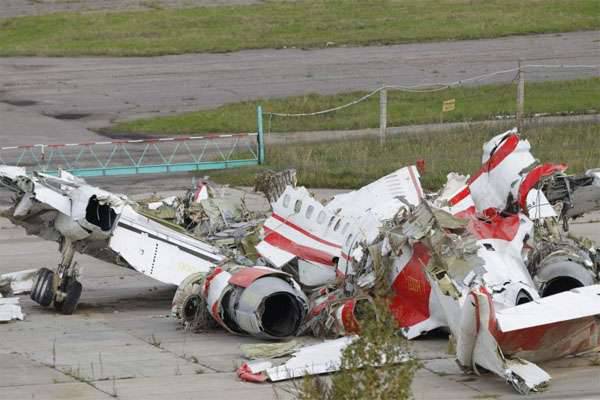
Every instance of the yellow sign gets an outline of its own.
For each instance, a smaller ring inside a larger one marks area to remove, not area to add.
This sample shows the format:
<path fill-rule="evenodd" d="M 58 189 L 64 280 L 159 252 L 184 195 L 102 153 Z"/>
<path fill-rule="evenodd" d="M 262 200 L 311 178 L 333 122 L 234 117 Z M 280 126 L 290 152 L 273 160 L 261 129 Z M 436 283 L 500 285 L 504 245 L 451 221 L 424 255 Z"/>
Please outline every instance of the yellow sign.
<path fill-rule="evenodd" d="M 447 112 L 455 110 L 456 103 L 455 99 L 449 99 L 451 100 L 447 100 L 443 101 L 442 113 L 443 112 Z"/>

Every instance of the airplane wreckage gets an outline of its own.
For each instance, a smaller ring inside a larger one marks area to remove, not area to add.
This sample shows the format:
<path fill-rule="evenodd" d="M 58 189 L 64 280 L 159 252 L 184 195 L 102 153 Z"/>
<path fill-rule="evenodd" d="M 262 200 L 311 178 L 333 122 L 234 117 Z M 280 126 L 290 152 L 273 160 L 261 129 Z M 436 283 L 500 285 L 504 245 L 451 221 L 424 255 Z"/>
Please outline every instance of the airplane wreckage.
<path fill-rule="evenodd" d="M 333 354 L 335 358 L 360 330 L 360 309 L 379 280 L 387 284 L 389 308 L 406 338 L 413 339 L 439 328 L 449 331 L 456 342 L 456 360 L 465 370 L 477 372 L 480 367 L 500 375 L 520 393 L 541 390 L 551 377 L 533 363 L 591 351 L 600 347 L 600 256 L 591 241 L 568 234 L 568 221 L 600 207 L 600 170 L 591 170 L 579 176 L 566 175 L 564 164 L 540 164 L 530 152 L 530 143 L 513 130 L 496 136 L 483 146 L 482 168 L 470 177 L 451 173 L 445 186 L 438 193 L 424 193 L 415 166 L 404 167 L 360 189 L 336 196 L 324 204 L 316 200 L 304 187 L 297 187 L 293 170 L 264 176 L 255 189 L 263 191 L 273 207 L 268 218 L 252 215 L 241 202 L 223 200 L 204 182 L 184 196 L 136 203 L 126 197 L 103 191 L 65 172 L 55 177 L 14 167 L 0 167 L 0 186 L 15 193 L 14 203 L 0 215 L 25 228 L 27 233 L 58 242 L 61 255 L 57 269 L 40 268 L 31 284 L 31 298 L 42 306 L 54 306 L 59 313 L 74 313 L 82 290 L 74 254 L 79 253 L 133 269 L 159 281 L 179 286 L 173 301 L 173 314 L 189 326 L 201 329 L 219 326 L 232 333 L 252 335 L 264 339 L 282 339 L 305 334 L 339 339 L 300 349 L 285 365 L 273 367 L 270 363 L 246 365 L 239 375 L 248 380 L 278 380 L 335 370 L 340 365 L 328 358 L 319 364 L 317 358 Z M 0 293 L 8 294 L 16 280 L 9 276 L 0 281 Z"/>

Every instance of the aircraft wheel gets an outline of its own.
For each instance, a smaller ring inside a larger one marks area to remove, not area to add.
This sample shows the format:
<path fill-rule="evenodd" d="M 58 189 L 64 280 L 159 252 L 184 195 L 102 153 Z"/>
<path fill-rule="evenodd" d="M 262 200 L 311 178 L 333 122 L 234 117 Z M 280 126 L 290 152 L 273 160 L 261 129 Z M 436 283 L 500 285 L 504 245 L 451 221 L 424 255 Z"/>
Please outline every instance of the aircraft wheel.
<path fill-rule="evenodd" d="M 53 287 L 54 272 L 46 268 L 41 268 L 39 271 L 30 296 L 32 300 L 43 306 L 49 306 L 52 302 L 54 294 Z"/>
<path fill-rule="evenodd" d="M 67 284 L 66 291 L 66 295 L 62 302 L 55 304 L 56 309 L 63 314 L 70 315 L 74 313 L 77 307 L 82 291 L 82 284 L 78 281 L 72 280 Z"/>
<path fill-rule="evenodd" d="M 42 281 L 43 281 L 45 275 L 49 269 L 45 268 L 40 268 L 38 271 L 37 275 L 35 277 L 34 282 L 32 286 L 32 290 L 30 294 L 31 299 L 37 302 L 38 302 L 40 289 Z"/>

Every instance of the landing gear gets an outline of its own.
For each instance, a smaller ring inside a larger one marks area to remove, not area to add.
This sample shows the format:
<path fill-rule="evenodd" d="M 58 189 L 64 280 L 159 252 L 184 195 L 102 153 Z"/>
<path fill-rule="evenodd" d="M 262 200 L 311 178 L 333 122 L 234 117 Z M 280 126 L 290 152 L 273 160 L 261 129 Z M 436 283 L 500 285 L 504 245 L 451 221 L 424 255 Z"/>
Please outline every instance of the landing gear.
<path fill-rule="evenodd" d="M 46 307 L 54 303 L 54 307 L 58 312 L 68 315 L 73 314 L 77 307 L 82 291 L 82 285 L 78 280 L 79 272 L 77 267 L 77 263 L 72 262 L 75 250 L 73 244 L 70 240 L 65 238 L 61 243 L 61 250 L 62 258 L 55 273 L 47 268 L 41 268 L 38 273 L 37 277 L 32 288 L 31 299 L 41 305 Z"/>
<path fill-rule="evenodd" d="M 57 311 L 63 314 L 68 315 L 73 314 L 78 304 L 81 294 L 82 290 L 82 286 L 80 282 L 76 280 L 73 280 L 68 277 L 63 281 L 65 284 L 63 290 L 59 290 L 55 298 L 54 302 L 54 306 Z M 59 301 L 59 295 L 61 298 Z"/>
<path fill-rule="evenodd" d="M 32 288 L 32 291 L 30 295 L 31 299 L 43 306 L 49 306 L 52 302 L 54 296 L 54 292 L 53 288 L 54 284 L 54 272 L 46 268 L 41 268 L 39 271 L 35 281 Z"/>

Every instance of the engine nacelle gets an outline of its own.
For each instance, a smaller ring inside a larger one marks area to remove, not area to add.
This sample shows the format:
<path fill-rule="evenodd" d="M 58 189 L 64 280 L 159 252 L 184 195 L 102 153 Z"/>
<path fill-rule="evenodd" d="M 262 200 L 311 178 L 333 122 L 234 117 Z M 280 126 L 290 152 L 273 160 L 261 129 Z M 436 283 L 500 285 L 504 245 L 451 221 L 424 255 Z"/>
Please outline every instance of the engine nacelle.
<path fill-rule="evenodd" d="M 595 275 L 592 269 L 592 261 L 587 257 L 558 253 L 560 254 L 551 255 L 542 260 L 534 277 L 534 281 L 538 287 L 539 293 L 542 298 L 580 287 L 592 285 L 595 283 Z"/>
<path fill-rule="evenodd" d="M 217 267 L 207 275 L 186 279 L 179 288 L 173 303 L 173 310 L 176 315 L 188 322 L 200 319 L 203 325 L 209 322 L 204 307 L 208 312 L 210 318 L 229 331 L 238 334 L 246 334 L 265 339 L 277 339 L 296 335 L 307 313 L 308 307 L 308 300 L 299 286 L 289 274 L 270 268 L 233 266 L 235 267 Z"/>

